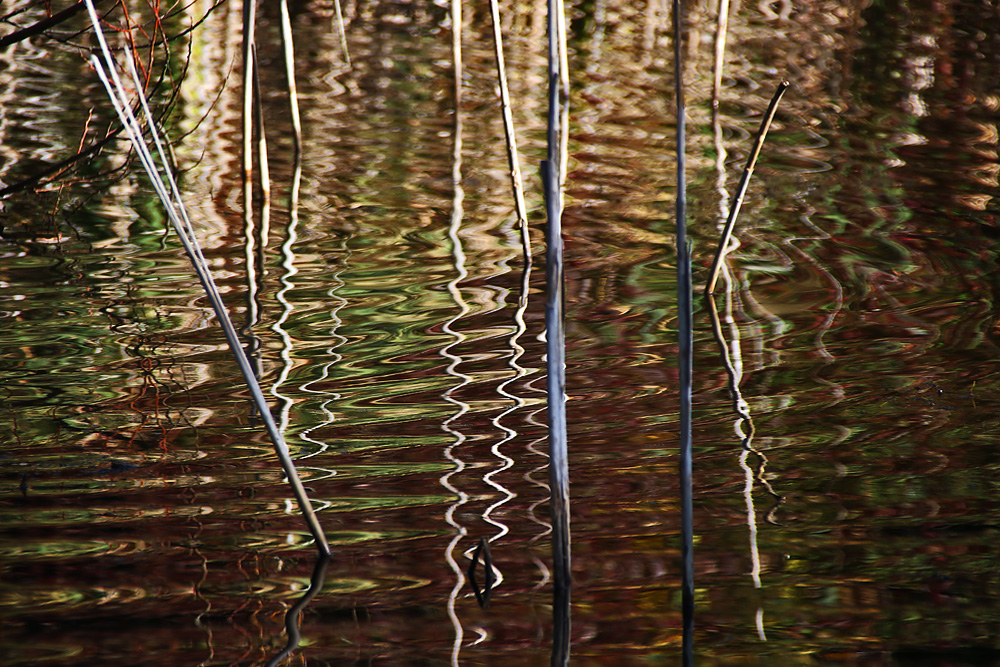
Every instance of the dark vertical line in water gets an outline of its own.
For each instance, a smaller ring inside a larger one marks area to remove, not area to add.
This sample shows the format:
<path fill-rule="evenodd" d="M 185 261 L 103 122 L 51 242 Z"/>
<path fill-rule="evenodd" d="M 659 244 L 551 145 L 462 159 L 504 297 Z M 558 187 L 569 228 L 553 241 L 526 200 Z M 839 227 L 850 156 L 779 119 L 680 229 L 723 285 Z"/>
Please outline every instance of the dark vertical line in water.
<path fill-rule="evenodd" d="M 683 18 L 680 0 L 673 0 L 673 32 L 675 67 L 675 88 L 677 123 L 676 149 L 677 163 L 676 225 L 678 316 L 678 334 L 680 413 L 680 458 L 679 475 L 682 517 L 682 620 L 683 626 L 682 665 L 693 665 L 694 602 L 692 444 L 692 368 L 693 364 L 692 295 L 690 252 L 686 236 L 686 126 L 683 75 L 682 46 Z"/>
<path fill-rule="evenodd" d="M 254 56 L 253 52 L 255 25 L 256 4 L 257 0 L 245 0 L 242 8 L 243 16 L 243 38 L 242 45 L 243 67 L 242 77 L 243 93 L 242 122 L 242 152 L 244 216 L 252 228 L 252 154 L 253 114 L 252 75 L 254 64 Z"/>
<path fill-rule="evenodd" d="M 548 0 L 548 45 L 549 99 L 547 141 L 547 159 L 542 165 L 547 220 L 546 233 L 546 343 L 549 443 L 550 510 L 553 530 L 552 536 L 554 580 L 553 635 L 552 665 L 568 665 L 569 652 L 571 570 L 567 425 L 565 406 L 565 363 L 563 250 L 561 228 L 562 203 L 561 186 L 562 177 L 561 150 L 563 134 L 561 107 L 562 86 L 561 43 L 565 38 L 562 15 L 562 0 Z"/>

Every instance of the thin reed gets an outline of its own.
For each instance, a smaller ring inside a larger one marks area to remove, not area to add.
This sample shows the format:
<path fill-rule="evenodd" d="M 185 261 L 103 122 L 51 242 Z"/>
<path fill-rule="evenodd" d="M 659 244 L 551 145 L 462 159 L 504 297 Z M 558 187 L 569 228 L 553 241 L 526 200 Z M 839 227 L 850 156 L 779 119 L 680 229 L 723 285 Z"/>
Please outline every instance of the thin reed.
<path fill-rule="evenodd" d="M 566 34 L 563 2 L 559 0 L 548 0 L 548 101 L 547 158 L 542 164 L 542 172 L 547 219 L 546 232 L 546 300 L 545 309 L 549 452 L 550 511 L 552 530 L 554 601 L 553 612 L 554 617 L 552 665 L 566 665 L 569 659 L 571 563 L 569 478 L 565 375 L 564 282 L 561 216 L 563 211 L 562 186 L 565 169 L 565 102 L 566 88 L 562 83 L 568 79 L 564 64 Z"/>
<path fill-rule="evenodd" d="M 507 154 L 518 225 L 521 235 L 525 264 L 531 265 L 531 250 L 526 208 L 522 178 L 517 151 L 517 145 L 506 73 L 499 8 L 498 0 L 490 0 L 490 3 L 499 86 Z"/>
<path fill-rule="evenodd" d="M 183 202 L 162 141 L 144 95 L 142 84 L 130 58 L 126 58 L 134 87 L 159 159 L 159 166 L 143 137 L 142 129 L 128 102 L 128 96 L 117 72 L 117 63 L 104 37 L 92 0 L 86 0 L 88 11 L 104 58 L 104 62 L 95 54 L 91 56 L 90 61 L 101 80 L 133 146 L 189 258 L 222 327 L 224 334 L 270 437 L 308 527 L 321 554 L 330 555 L 330 548 L 291 458 L 287 445 L 271 414 L 265 399 L 214 281 Z"/>
<path fill-rule="evenodd" d="M 693 346 L 691 259 L 686 233 L 686 112 L 684 90 L 682 49 L 684 17 L 680 0 L 673 0 L 673 32 L 675 71 L 677 188 L 676 201 L 676 226 L 679 394 L 680 408 L 679 437 L 680 443 L 679 480 L 681 496 L 682 528 L 682 664 L 689 665 L 693 660 L 694 595 L 693 539 L 692 386 Z"/>
<path fill-rule="evenodd" d="M 727 253 L 736 219 L 738 215 L 751 177 L 768 131 L 776 113 L 778 104 L 784 93 L 791 84 L 787 81 L 782 81 L 779 85 L 769 104 L 757 133 L 738 187 L 730 208 L 729 213 L 712 266 L 706 290 L 707 295 L 714 293 L 723 259 Z"/>

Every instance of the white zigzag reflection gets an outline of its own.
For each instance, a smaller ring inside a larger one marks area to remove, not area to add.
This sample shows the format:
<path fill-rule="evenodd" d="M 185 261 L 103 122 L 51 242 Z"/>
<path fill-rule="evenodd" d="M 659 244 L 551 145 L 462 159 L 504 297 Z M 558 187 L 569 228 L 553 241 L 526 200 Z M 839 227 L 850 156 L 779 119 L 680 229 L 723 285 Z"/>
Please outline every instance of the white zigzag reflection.
<path fill-rule="evenodd" d="M 456 496 L 456 500 L 445 513 L 445 521 L 456 530 L 445 551 L 445 558 L 455 575 L 455 584 L 448 595 L 447 612 L 455 633 L 451 656 L 453 665 L 457 666 L 463 639 L 463 628 L 456 610 L 457 599 L 465 583 L 465 575 L 455 558 L 455 548 L 468 531 L 454 518 L 458 508 L 467 503 L 470 497 L 451 483 L 451 478 L 465 469 L 465 463 L 456 455 L 456 451 L 466 439 L 465 435 L 452 426 L 470 409 L 469 404 L 454 398 L 453 393 L 472 382 L 473 378 L 456 370 L 462 362 L 462 357 L 452 354 L 451 349 L 467 340 L 465 335 L 453 329 L 453 325 L 469 313 L 470 309 L 461 292 L 459 285 L 468 275 L 465 265 L 466 259 L 458 232 L 462 224 L 464 194 L 461 184 L 462 121 L 460 108 L 461 92 L 461 11 L 459 2 L 453 2 L 452 6 L 454 31 L 453 42 L 455 64 L 456 98 L 453 158 L 453 182 L 454 186 L 453 209 L 448 234 L 451 245 L 455 275 L 446 288 L 460 311 L 441 328 L 454 339 L 439 351 L 440 355 L 449 360 L 445 373 L 458 378 L 458 383 L 444 392 L 442 398 L 457 407 L 457 412 L 442 423 L 441 428 L 455 438 L 446 448 L 444 454 L 456 467 L 440 478 L 440 483 Z"/>

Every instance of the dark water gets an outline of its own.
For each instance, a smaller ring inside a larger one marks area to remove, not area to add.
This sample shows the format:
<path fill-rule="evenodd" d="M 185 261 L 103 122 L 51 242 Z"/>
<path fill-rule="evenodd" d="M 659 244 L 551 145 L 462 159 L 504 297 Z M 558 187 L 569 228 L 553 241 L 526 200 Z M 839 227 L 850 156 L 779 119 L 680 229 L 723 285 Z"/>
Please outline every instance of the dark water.
<path fill-rule="evenodd" d="M 736 249 L 717 304 L 755 436 L 745 451 L 706 304 L 698 300 L 695 375 L 697 655 L 699 665 L 991 665 L 1000 662 L 998 335 L 997 208 L 1000 17 L 991 2 L 744 2 L 733 11 L 717 129 L 710 110 L 715 3 L 691 6 L 687 63 L 692 231 L 697 283 L 704 283 L 726 206 L 767 100 L 781 77 L 792 81 L 741 213 Z M 548 664 L 552 630 L 544 402 L 543 267 L 534 265 L 522 327 L 517 318 L 523 267 L 507 176 L 486 7 L 466 7 L 461 191 L 453 187 L 454 104 L 448 8 L 427 3 L 354 2 L 345 4 L 352 68 L 345 68 L 325 3 L 293 6 L 305 146 L 297 212 L 290 212 L 293 154 L 275 9 L 263 9 L 259 36 L 272 184 L 271 218 L 244 224 L 240 179 L 239 6 L 225 3 L 192 33 L 190 64 L 170 120 L 187 201 L 234 319 L 258 350 L 265 393 L 297 459 L 334 550 L 322 591 L 301 614 L 303 643 L 289 664 Z M 315 553 L 211 312 L 145 178 L 119 174 L 128 146 L 112 141 L 93 161 L 0 201 L 0 660 L 5 665 L 263 665 L 285 645 L 284 615 L 309 586 Z M 571 5 L 572 127 L 566 209 L 568 390 L 574 574 L 571 663 L 582 665 L 676 664 L 681 641 L 673 217 L 673 85 L 666 8 L 598 0 Z M 56 31 L 66 45 L 40 36 L 7 48 L 0 61 L 0 187 L 8 187 L 73 153 L 105 132 L 113 113 L 74 44 L 90 44 L 78 19 Z M 543 216 L 536 164 L 544 153 L 544 6 L 504 5 L 508 64 L 537 254 Z M 488 610 L 480 610 L 463 575 L 479 540 L 487 540 L 500 579 Z M 9 19 L 0 36 L 39 19 L 45 8 L 14 2 Z M 178 32 L 207 10 L 199 4 L 165 25 Z M 179 72 L 189 43 L 176 42 L 169 60 Z"/>

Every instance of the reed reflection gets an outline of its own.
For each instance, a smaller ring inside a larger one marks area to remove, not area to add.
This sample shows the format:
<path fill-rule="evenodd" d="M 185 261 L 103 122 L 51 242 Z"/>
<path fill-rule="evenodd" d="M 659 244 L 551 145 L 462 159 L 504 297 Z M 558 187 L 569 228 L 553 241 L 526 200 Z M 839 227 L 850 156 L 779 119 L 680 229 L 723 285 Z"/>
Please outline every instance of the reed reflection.
<path fill-rule="evenodd" d="M 738 460 L 740 468 L 744 471 L 744 494 L 748 530 L 750 559 L 752 564 L 750 576 L 756 589 L 761 588 L 761 562 L 758 545 L 758 534 L 757 517 L 753 495 L 754 486 L 760 485 L 774 501 L 766 516 L 766 521 L 773 524 L 775 512 L 784 499 L 775 492 L 765 474 L 767 459 L 763 453 L 754 447 L 753 442 L 756 431 L 748 404 L 743 397 L 740 387 L 743 376 L 743 364 L 738 327 L 733 318 L 733 304 L 731 279 L 728 269 L 724 268 L 722 272 L 725 298 L 725 321 L 731 336 L 728 340 L 724 333 L 715 295 L 706 293 L 705 298 L 707 309 L 711 318 L 713 335 L 718 346 L 720 357 L 727 374 L 729 391 L 736 420 L 733 425 L 734 431 L 741 440 L 741 452 Z M 759 638 L 766 641 L 763 619 L 763 608 L 759 607 L 755 616 L 755 622 Z M 747 461 L 752 454 L 756 459 L 756 467 L 752 467 Z"/>
<path fill-rule="evenodd" d="M 331 555 L 321 554 L 317 556 L 309 587 L 300 599 L 285 614 L 285 626 L 288 639 L 286 646 L 267 662 L 267 667 L 276 667 L 296 649 L 301 642 L 300 621 L 301 613 L 323 589 L 327 569 L 332 559 Z"/>
<path fill-rule="evenodd" d="M 453 628 L 453 640 L 450 664 L 457 667 L 464 637 L 464 629 L 457 612 L 458 598 L 465 585 L 465 575 L 455 556 L 456 549 L 468 530 L 455 518 L 459 508 L 468 502 L 469 495 L 452 484 L 451 479 L 467 467 L 456 451 L 466 440 L 466 435 L 453 425 L 471 409 L 471 405 L 453 396 L 457 391 L 473 382 L 473 377 L 458 370 L 463 361 L 462 357 L 451 350 L 466 341 L 466 336 L 452 327 L 471 312 L 459 286 L 468 274 L 465 264 L 466 260 L 459 234 L 463 218 L 462 157 L 463 132 L 461 103 L 462 99 L 462 15 L 460 0 L 451 0 L 453 73 L 454 77 L 454 116 L 452 162 L 452 184 L 453 188 L 452 211 L 448 233 L 455 276 L 447 283 L 447 289 L 459 312 L 442 325 L 442 330 L 452 337 L 452 341 L 440 349 L 439 354 L 450 362 L 444 372 L 458 379 L 458 384 L 449 387 L 442 396 L 444 400 L 456 406 L 457 411 L 441 424 L 442 429 L 455 439 L 445 449 L 444 455 L 455 467 L 440 478 L 440 483 L 456 498 L 445 513 L 445 521 L 454 528 L 455 533 L 445 550 L 445 558 L 455 577 L 455 582 L 448 596 L 447 612 Z"/>

